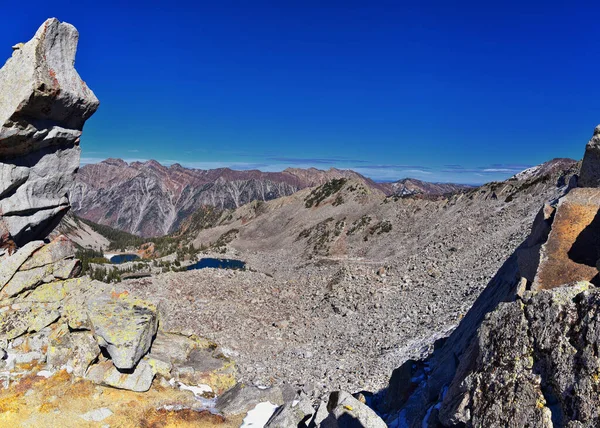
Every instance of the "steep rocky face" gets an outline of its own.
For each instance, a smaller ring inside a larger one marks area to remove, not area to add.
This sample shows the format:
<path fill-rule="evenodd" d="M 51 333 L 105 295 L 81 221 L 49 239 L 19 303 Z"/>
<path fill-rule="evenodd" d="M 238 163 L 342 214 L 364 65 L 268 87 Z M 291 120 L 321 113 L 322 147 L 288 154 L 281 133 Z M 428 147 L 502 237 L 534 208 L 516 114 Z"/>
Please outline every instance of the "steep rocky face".
<path fill-rule="evenodd" d="M 142 236 L 159 236 L 174 232 L 184 220 L 202 206 L 211 206 L 219 208 L 236 208 L 254 200 L 265 201 L 292 194 L 300 189 L 321 184 L 334 178 L 353 178 L 376 186 L 378 185 L 354 172 L 332 169 L 328 171 L 288 169 L 280 173 L 267 173 L 255 170 L 249 171 L 235 171 L 230 169 L 200 170 L 188 169 L 176 164 L 166 167 L 155 161 L 127 163 L 119 159 L 109 159 L 98 164 L 82 166 L 71 194 L 73 208 L 76 214 L 92 221 Z"/>
<path fill-rule="evenodd" d="M 560 198 L 551 200 L 542 207 L 533 224 L 530 235 L 505 263 L 485 289 L 456 329 L 426 360 L 406 362 L 402 368 L 414 382 L 401 383 L 392 375 L 389 386 L 375 406 L 387 415 L 387 421 L 391 426 L 430 427 L 526 426 L 535 427 L 578 426 L 587 427 L 598 426 L 597 389 L 600 360 L 597 354 L 597 339 L 600 335 L 597 320 L 598 293 L 590 281 L 597 282 L 599 257 L 597 213 L 600 209 L 600 191 L 589 178 L 600 170 L 600 161 L 589 154 L 589 144 L 584 161 L 587 179 L 577 185 L 576 177 L 571 178 Z"/>
<path fill-rule="evenodd" d="M 93 93 L 81 79 L 74 68 L 75 56 L 78 40 L 78 32 L 72 25 L 50 18 L 39 29 L 31 41 L 15 46 L 13 54 L 0 71 L 0 168 L 0 247 L 7 246 L 11 240 L 20 245 L 30 240 L 45 237 L 69 208 L 67 193 L 74 181 L 74 175 L 78 168 L 80 154 L 79 141 L 84 123 L 98 108 L 99 102 Z"/>

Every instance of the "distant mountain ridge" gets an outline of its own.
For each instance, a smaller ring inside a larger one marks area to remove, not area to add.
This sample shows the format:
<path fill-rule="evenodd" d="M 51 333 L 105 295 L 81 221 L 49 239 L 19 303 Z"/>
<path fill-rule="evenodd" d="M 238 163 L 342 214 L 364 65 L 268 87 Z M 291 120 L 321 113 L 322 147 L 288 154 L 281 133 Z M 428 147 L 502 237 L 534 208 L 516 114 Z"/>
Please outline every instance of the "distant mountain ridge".
<path fill-rule="evenodd" d="M 478 186 L 449 183 L 428 182 L 412 178 L 405 178 L 403 179 L 389 183 L 382 183 L 385 192 L 389 195 L 403 196 L 416 195 L 421 195 L 438 196 L 464 192 L 472 189 Z"/>
<path fill-rule="evenodd" d="M 74 213 L 89 220 L 142 236 L 159 236 L 175 231 L 182 221 L 202 206 L 213 206 L 221 209 L 236 208 L 255 200 L 265 201 L 292 194 L 301 189 L 316 186 L 337 178 L 353 179 L 366 183 L 369 187 L 380 188 L 377 183 L 353 171 L 334 168 L 324 171 L 313 168 L 305 169 L 290 168 L 280 172 L 264 172 L 256 170 L 239 171 L 226 168 L 206 170 L 184 168 L 179 163 L 166 167 L 154 160 L 128 163 L 120 159 L 108 159 L 99 163 L 84 165 L 77 175 L 76 182 L 71 192 L 71 201 Z"/>
<path fill-rule="evenodd" d="M 221 209 L 234 209 L 253 201 L 266 201 L 290 195 L 300 190 L 321 185 L 331 180 L 343 178 L 357 181 L 386 195 L 441 195 L 465 191 L 472 187 L 457 184 L 431 183 L 409 178 L 393 183 L 378 183 L 354 171 L 332 168 L 328 170 L 291 168 L 278 172 L 264 172 L 257 170 L 246 170 L 242 171 L 225 168 L 206 170 L 186 168 L 176 163 L 167 167 L 154 160 L 128 163 L 121 159 L 110 158 L 98 163 L 81 166 L 70 196 L 73 212 L 77 215 L 91 221 L 144 237 L 159 236 L 174 232 L 180 227 L 183 221 L 203 206 L 212 206 Z"/>

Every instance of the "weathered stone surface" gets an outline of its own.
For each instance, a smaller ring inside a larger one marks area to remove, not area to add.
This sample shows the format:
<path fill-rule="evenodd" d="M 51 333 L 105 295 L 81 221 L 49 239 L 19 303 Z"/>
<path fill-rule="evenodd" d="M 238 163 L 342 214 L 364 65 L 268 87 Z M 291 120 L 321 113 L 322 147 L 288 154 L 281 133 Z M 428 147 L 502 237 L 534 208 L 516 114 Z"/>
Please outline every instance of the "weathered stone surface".
<path fill-rule="evenodd" d="M 547 242 L 541 246 L 540 263 L 532 286 L 533 290 L 549 289 L 558 286 L 576 281 L 591 281 L 598 273 L 596 263 L 600 257 L 600 189 L 584 188 L 577 188 L 572 190 L 559 201 Z"/>
<path fill-rule="evenodd" d="M 326 428 L 360 427 L 367 428 L 386 428 L 387 426 L 383 420 L 371 409 L 348 393 L 338 391 L 332 393 L 327 406 L 329 411 L 328 417 L 322 422 L 320 426 Z"/>
<path fill-rule="evenodd" d="M 91 333 L 86 331 L 78 332 L 70 332 L 67 326 L 63 324 L 50 335 L 50 341 L 47 353 L 47 362 L 50 369 L 57 370 L 64 366 L 72 368 L 74 376 L 83 377 L 91 363 L 99 356 L 100 350 L 96 341 Z"/>
<path fill-rule="evenodd" d="M 68 259 L 66 260 L 62 260 L 57 262 L 52 265 L 52 275 L 53 279 L 63 279 L 61 280 L 71 279 L 77 277 L 81 272 L 81 262 L 76 259 Z"/>
<path fill-rule="evenodd" d="M 67 194 L 73 183 L 75 173 L 79 166 L 80 149 L 78 145 L 84 123 L 96 110 L 99 104 L 97 98 L 81 79 L 74 68 L 75 56 L 78 40 L 78 31 L 71 25 L 50 18 L 39 29 L 32 40 L 15 49 L 12 56 L 0 71 L 0 175 L 0 216 L 1 246 L 10 239 L 21 245 L 32 239 L 45 237 L 69 208 Z"/>
<path fill-rule="evenodd" d="M 188 360 L 188 358 L 193 350 L 198 348 L 197 342 L 191 338 L 184 335 L 159 331 L 154 339 L 149 356 L 150 356 L 156 359 L 168 362 L 172 364 L 181 364 Z"/>
<path fill-rule="evenodd" d="M 57 304 L 51 304 L 35 303 L 33 304 L 15 304 L 0 308 L 0 340 L 9 340 L 18 337 L 27 332 L 35 332 L 40 330 L 57 320 L 60 316 Z"/>
<path fill-rule="evenodd" d="M 312 418 L 309 422 L 308 425 L 309 428 L 313 428 L 320 427 L 322 422 L 327 418 L 329 414 L 327 408 L 327 403 L 323 402 L 319 402 L 321 403 L 318 405 L 317 409 Z"/>
<path fill-rule="evenodd" d="M 46 276 L 52 274 L 52 269 L 48 266 L 44 266 L 25 271 L 17 271 L 11 280 L 0 292 L 0 299 L 3 299 L 15 296 L 23 291 L 30 290 L 41 284 Z"/>
<path fill-rule="evenodd" d="M 43 241 L 32 241 L 25 245 L 9 258 L 0 262 L 0 290 L 8 283 L 26 260 L 30 257 L 33 252 L 44 245 Z"/>
<path fill-rule="evenodd" d="M 529 295 L 525 300 L 502 304 L 486 318 L 469 353 L 463 357 L 455 378 L 450 387 L 439 412 L 440 421 L 445 427 L 463 423 L 466 427 L 487 426 L 518 426 L 541 427 L 563 426 L 596 427 L 600 422 L 600 411 L 597 405 L 597 391 L 600 380 L 600 358 L 596 352 L 600 335 L 600 291 L 584 281 Z"/>
<path fill-rule="evenodd" d="M 519 302 L 503 304 L 486 319 L 480 328 L 478 338 L 459 366 L 456 377 L 451 385 L 440 412 L 440 419 L 444 425 L 465 424 L 469 426 L 514 426 L 515 421 L 528 426 L 542 426 L 535 423 L 544 420 L 547 409 L 545 400 L 540 387 L 541 379 L 533 371 L 533 340 L 528 333 L 528 326 L 523 309 Z M 475 374 L 469 374 L 474 364 L 479 366 Z"/>
<path fill-rule="evenodd" d="M 100 422 L 109 417 L 113 415 L 113 412 L 109 409 L 104 407 L 104 408 L 95 409 L 85 413 L 85 414 L 80 415 L 81 419 L 91 422 Z"/>
<path fill-rule="evenodd" d="M 62 292 L 65 295 L 63 305 L 63 309 L 62 313 L 71 329 L 80 330 L 80 329 L 93 330 L 88 313 L 88 303 L 101 298 L 106 298 L 110 293 L 111 286 L 100 281 L 92 280 L 88 277 L 80 277 L 62 282 Z M 52 293 L 51 286 L 41 286 L 32 292 L 32 295 L 36 295 L 36 299 L 52 299 Z M 43 289 L 46 289 L 43 296 L 41 295 Z"/>
<path fill-rule="evenodd" d="M 67 279 L 71 278 L 80 272 L 81 268 L 79 260 L 72 259 L 70 260 L 62 260 L 55 263 L 33 268 L 25 271 L 21 270 L 15 273 L 13 277 L 0 292 L 0 300 L 16 296 L 26 291 L 35 289 L 40 285 L 44 283 L 51 283 L 57 279 Z"/>
<path fill-rule="evenodd" d="M 75 248 L 73 243 L 63 236 L 58 236 L 52 240 L 49 244 L 45 245 L 34 252 L 31 256 L 20 268 L 20 270 L 27 270 L 56 263 L 66 258 L 75 256 Z"/>
<path fill-rule="evenodd" d="M 600 187 L 600 124 L 594 129 L 594 134 L 590 141 L 587 143 L 578 181 L 578 187 Z"/>
<path fill-rule="evenodd" d="M 264 427 L 276 428 L 297 427 L 308 427 L 308 424 L 315 412 L 309 399 L 305 395 L 301 394 L 297 397 L 292 402 L 288 402 L 278 408 Z"/>
<path fill-rule="evenodd" d="M 124 389 L 139 392 L 144 392 L 149 390 L 152 384 L 155 374 L 149 363 L 142 359 L 131 373 L 125 373 L 121 372 L 114 367 L 111 361 L 104 361 L 90 367 L 85 378 L 98 384 L 109 386 L 120 389 Z"/>
<path fill-rule="evenodd" d="M 105 348 L 110 355 L 115 366 L 120 369 L 125 370 L 132 369 L 149 350 L 158 326 L 157 307 L 148 302 L 125 295 L 115 297 L 107 296 L 96 299 L 88 304 L 88 313 L 93 329 L 94 334 L 100 346 Z"/>
<path fill-rule="evenodd" d="M 184 383 L 193 385 L 202 384 L 208 384 L 215 390 L 219 392 L 234 386 L 235 382 L 235 366 L 233 361 L 223 356 L 217 356 L 211 350 L 198 348 L 193 350 L 186 361 L 175 364 L 172 373 L 174 378 Z"/>

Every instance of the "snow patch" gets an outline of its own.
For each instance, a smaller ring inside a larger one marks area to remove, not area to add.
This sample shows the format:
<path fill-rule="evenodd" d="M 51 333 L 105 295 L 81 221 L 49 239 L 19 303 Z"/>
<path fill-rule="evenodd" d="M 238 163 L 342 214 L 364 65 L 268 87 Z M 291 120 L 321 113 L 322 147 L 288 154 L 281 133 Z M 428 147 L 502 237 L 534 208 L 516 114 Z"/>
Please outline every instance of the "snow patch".
<path fill-rule="evenodd" d="M 253 409 L 249 411 L 244 419 L 240 428 L 263 428 L 279 406 L 267 401 L 268 402 L 262 402 L 256 405 Z"/>
<path fill-rule="evenodd" d="M 43 370 L 38 372 L 37 371 L 37 376 L 48 378 L 54 375 L 54 372 L 47 370 Z"/>
<path fill-rule="evenodd" d="M 180 390 L 186 390 L 192 392 L 196 396 L 201 396 L 206 393 L 211 393 L 213 392 L 212 388 L 208 385 L 204 384 L 200 384 L 196 386 L 190 386 L 185 384 L 181 382 L 175 381 L 175 379 L 171 379 L 168 383 L 172 386 L 176 386 L 174 385 L 177 384 Z"/>

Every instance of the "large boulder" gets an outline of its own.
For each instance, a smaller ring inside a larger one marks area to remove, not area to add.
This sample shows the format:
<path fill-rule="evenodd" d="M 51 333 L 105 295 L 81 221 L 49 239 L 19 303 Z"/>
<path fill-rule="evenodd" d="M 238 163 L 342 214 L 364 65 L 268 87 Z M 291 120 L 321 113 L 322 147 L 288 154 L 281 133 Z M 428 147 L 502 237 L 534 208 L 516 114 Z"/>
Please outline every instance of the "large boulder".
<path fill-rule="evenodd" d="M 319 425 L 324 428 L 386 428 L 387 426 L 383 420 L 369 407 L 348 393 L 341 391 L 331 393 L 327 407 L 329 411 L 328 417 Z"/>
<path fill-rule="evenodd" d="M 84 123 L 98 108 L 99 103 L 94 94 L 80 78 L 74 67 L 75 57 L 79 34 L 72 25 L 50 18 L 38 30 L 31 41 L 16 46 L 12 56 L 0 71 L 0 168 L 0 248 L 15 244 L 20 246 L 31 240 L 45 237 L 58 223 L 69 207 L 68 192 L 74 181 L 74 175 L 79 167 L 80 152 L 79 143 Z"/>
<path fill-rule="evenodd" d="M 158 314 L 156 306 L 148 302 L 125 295 L 118 296 L 104 296 L 88 303 L 88 315 L 98 344 L 106 350 L 110 356 L 115 367 L 121 370 L 132 370 L 140 360 L 149 350 L 153 339 L 157 332 L 158 322 Z"/>

